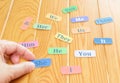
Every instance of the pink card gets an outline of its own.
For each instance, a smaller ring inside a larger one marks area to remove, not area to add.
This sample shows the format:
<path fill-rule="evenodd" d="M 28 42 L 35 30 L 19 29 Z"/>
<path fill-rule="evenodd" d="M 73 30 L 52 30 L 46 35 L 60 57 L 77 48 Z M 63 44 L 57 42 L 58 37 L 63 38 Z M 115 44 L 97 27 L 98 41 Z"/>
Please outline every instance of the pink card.
<path fill-rule="evenodd" d="M 27 48 L 38 47 L 38 41 L 31 41 L 27 42 L 22 42 L 18 43 L 21 44 L 23 46 Z"/>
<path fill-rule="evenodd" d="M 31 21 L 32 21 L 32 18 L 31 17 L 27 17 L 27 19 L 26 17 L 21 27 L 22 30 L 26 30 L 29 26 Z"/>
<path fill-rule="evenodd" d="M 61 73 L 64 74 L 77 74 L 81 73 L 81 68 L 78 66 L 66 66 L 61 68 Z"/>

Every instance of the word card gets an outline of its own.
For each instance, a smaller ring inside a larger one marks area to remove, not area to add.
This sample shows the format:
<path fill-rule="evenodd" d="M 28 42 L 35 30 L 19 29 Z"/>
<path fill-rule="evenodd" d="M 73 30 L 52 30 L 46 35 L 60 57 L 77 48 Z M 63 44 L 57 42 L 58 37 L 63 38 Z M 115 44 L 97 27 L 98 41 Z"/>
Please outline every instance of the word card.
<path fill-rule="evenodd" d="M 38 41 L 30 41 L 28 42 L 22 42 L 18 43 L 21 44 L 23 46 L 27 48 L 37 47 L 38 45 Z"/>
<path fill-rule="evenodd" d="M 96 53 L 95 50 L 76 50 L 74 51 L 75 57 L 96 57 Z"/>
<path fill-rule="evenodd" d="M 78 66 L 65 66 L 61 68 L 61 73 L 64 74 L 77 74 L 81 73 L 81 68 Z"/>
<path fill-rule="evenodd" d="M 71 18 L 71 22 L 75 23 L 76 22 L 85 22 L 89 20 L 90 19 L 86 16 L 80 16 L 82 17 L 77 17 Z"/>
<path fill-rule="evenodd" d="M 96 24 L 103 24 L 113 22 L 113 19 L 111 17 L 108 17 L 104 18 L 100 18 L 95 20 Z"/>
<path fill-rule="evenodd" d="M 31 17 L 27 17 L 27 19 L 26 17 L 21 27 L 22 30 L 26 30 L 29 26 L 32 20 L 32 18 Z"/>
<path fill-rule="evenodd" d="M 72 42 L 72 38 L 69 37 L 61 33 L 57 33 L 55 36 L 56 38 L 65 42 L 70 43 Z"/>
<path fill-rule="evenodd" d="M 51 25 L 46 24 L 42 24 L 36 23 L 33 25 L 33 28 L 38 29 L 46 30 L 50 30 L 51 29 Z"/>
<path fill-rule="evenodd" d="M 67 8 L 65 8 L 61 11 L 65 14 L 71 12 L 72 12 L 78 9 L 78 7 L 76 6 L 71 6 Z"/>
<path fill-rule="evenodd" d="M 85 26 L 85 28 L 81 27 L 79 28 L 72 28 L 72 33 L 76 34 L 79 33 L 86 33 L 90 32 L 90 28 L 86 28 Z"/>
<path fill-rule="evenodd" d="M 51 59 L 49 58 L 45 58 L 41 59 L 35 60 L 30 61 L 34 63 L 36 68 L 45 67 L 52 65 L 51 64 Z"/>
<path fill-rule="evenodd" d="M 49 48 L 48 50 L 48 54 L 67 54 L 67 48 L 62 47 L 56 48 L 57 47 L 53 48 Z"/>
<path fill-rule="evenodd" d="M 97 44 L 112 44 L 112 38 L 94 38 L 94 43 Z"/>
<path fill-rule="evenodd" d="M 47 14 L 46 18 L 56 21 L 61 21 L 62 17 L 55 15 L 51 13 Z"/>

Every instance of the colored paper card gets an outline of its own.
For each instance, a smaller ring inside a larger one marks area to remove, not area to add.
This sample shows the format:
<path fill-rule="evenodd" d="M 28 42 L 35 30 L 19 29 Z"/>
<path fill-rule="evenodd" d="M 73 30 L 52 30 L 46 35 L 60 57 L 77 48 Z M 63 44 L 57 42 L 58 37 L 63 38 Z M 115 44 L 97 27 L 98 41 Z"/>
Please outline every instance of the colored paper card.
<path fill-rule="evenodd" d="M 80 16 L 82 17 L 77 17 L 71 18 L 71 22 L 75 23 L 76 22 L 85 22 L 89 20 L 90 19 L 86 16 Z"/>
<path fill-rule="evenodd" d="M 77 74 L 81 73 L 81 68 L 78 66 L 66 66 L 61 68 L 61 73 L 64 74 Z"/>
<path fill-rule="evenodd" d="M 111 17 L 108 17 L 104 18 L 100 18 L 95 20 L 96 24 L 103 24 L 113 22 L 113 19 Z"/>
<path fill-rule="evenodd" d="M 90 32 L 90 28 L 85 28 L 82 27 L 78 28 L 74 28 L 72 29 L 72 33 L 76 34 L 79 33 L 86 33 Z"/>
<path fill-rule="evenodd" d="M 27 48 L 38 47 L 38 41 L 31 41 L 27 42 L 22 42 L 18 43 L 21 44 L 23 46 Z"/>
<path fill-rule="evenodd" d="M 66 14 L 67 13 L 72 12 L 78 9 L 78 7 L 76 6 L 71 6 L 67 8 L 65 8 L 61 11 Z"/>
<path fill-rule="evenodd" d="M 36 23 L 33 25 L 33 28 L 37 29 L 46 30 L 50 30 L 51 29 L 51 25 L 46 24 L 42 24 Z"/>
<path fill-rule="evenodd" d="M 42 58 L 44 59 L 32 60 L 32 61 L 35 65 L 36 68 L 45 67 L 52 65 L 51 64 L 51 59 L 49 58 Z"/>
<path fill-rule="evenodd" d="M 112 38 L 94 38 L 94 43 L 97 44 L 112 44 Z"/>
<path fill-rule="evenodd" d="M 67 48 L 62 47 L 56 48 L 57 47 L 53 48 L 49 48 L 48 50 L 48 54 L 67 54 Z"/>
<path fill-rule="evenodd" d="M 61 21 L 62 18 L 59 16 L 55 15 L 51 13 L 50 13 L 48 14 L 47 14 L 46 18 L 56 21 Z"/>
<path fill-rule="evenodd" d="M 32 18 L 31 17 L 27 17 L 27 19 L 26 17 L 21 27 L 22 30 L 26 30 L 29 26 L 32 20 Z"/>
<path fill-rule="evenodd" d="M 61 33 L 57 33 L 55 36 L 56 38 L 65 42 L 70 43 L 72 42 L 72 38 Z"/>
<path fill-rule="evenodd" d="M 96 57 L 96 53 L 95 50 L 75 50 L 74 53 L 75 57 Z"/>

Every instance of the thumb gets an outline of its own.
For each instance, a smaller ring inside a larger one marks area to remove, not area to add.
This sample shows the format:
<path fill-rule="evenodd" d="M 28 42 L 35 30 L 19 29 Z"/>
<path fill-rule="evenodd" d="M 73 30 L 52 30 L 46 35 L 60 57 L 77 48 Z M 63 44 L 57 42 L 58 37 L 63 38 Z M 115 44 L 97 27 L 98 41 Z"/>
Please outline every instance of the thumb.
<path fill-rule="evenodd" d="M 11 66 L 9 70 L 10 70 L 11 75 L 9 76 L 11 76 L 10 79 L 13 80 L 21 76 L 31 72 L 33 69 L 34 71 L 35 65 L 31 62 L 26 62 L 22 63 L 14 65 L 9 65 Z"/>

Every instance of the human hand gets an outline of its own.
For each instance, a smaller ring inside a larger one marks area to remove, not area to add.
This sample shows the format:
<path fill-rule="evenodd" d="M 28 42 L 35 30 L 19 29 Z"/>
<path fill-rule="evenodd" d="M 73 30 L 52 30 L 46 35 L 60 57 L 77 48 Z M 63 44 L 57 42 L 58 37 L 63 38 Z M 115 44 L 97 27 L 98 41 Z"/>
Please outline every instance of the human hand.
<path fill-rule="evenodd" d="M 20 59 L 20 57 L 22 57 L 26 60 L 34 60 L 35 58 L 35 57 L 32 52 L 31 52 L 26 48 L 16 43 L 11 41 L 1 40 L 0 41 L 0 83 L 8 83 L 12 80 L 13 80 L 19 77 L 32 71 L 35 67 L 35 65 L 31 62 L 27 62 L 19 63 Z M 9 59 L 12 61 L 13 65 L 8 65 L 7 62 L 8 58 Z"/>

